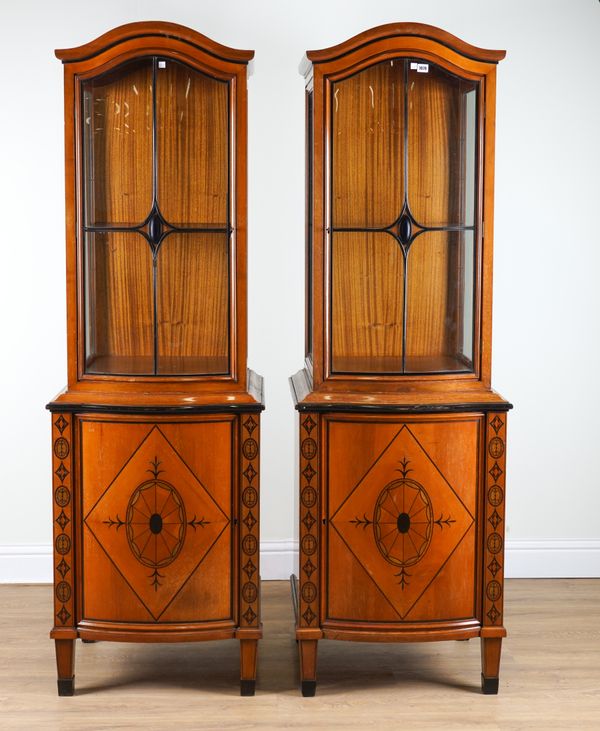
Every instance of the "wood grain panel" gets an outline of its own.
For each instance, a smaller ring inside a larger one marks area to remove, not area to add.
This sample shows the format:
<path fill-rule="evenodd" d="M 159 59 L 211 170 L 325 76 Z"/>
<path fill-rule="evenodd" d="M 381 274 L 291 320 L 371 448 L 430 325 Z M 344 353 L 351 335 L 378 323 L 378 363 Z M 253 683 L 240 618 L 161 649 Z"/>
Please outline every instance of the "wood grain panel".
<path fill-rule="evenodd" d="M 221 421 L 209 419 L 199 423 L 144 423 L 144 439 L 138 440 L 143 425 L 103 423 L 100 429 L 94 420 L 82 422 L 82 493 L 101 494 L 84 514 L 83 588 L 85 619 L 111 621 L 159 621 L 168 610 L 170 620 L 195 622 L 229 618 L 232 614 L 231 589 L 232 555 L 231 551 L 232 429 L 236 417 L 220 417 Z M 204 573 L 203 562 L 214 550 L 219 569 Z M 187 591 L 179 598 L 190 580 L 197 589 L 200 581 L 203 588 L 192 596 Z M 129 446 L 129 454 L 123 464 L 124 444 Z M 107 474 L 111 475 L 109 482 L 100 482 Z M 106 568 L 107 559 L 113 565 L 112 571 Z M 87 507 L 91 501 L 83 499 Z"/>
<path fill-rule="evenodd" d="M 82 582 L 84 589 L 80 594 L 82 607 L 82 617 L 89 621 L 110 619 L 121 622 L 154 623 L 154 618 L 151 613 L 138 598 L 121 573 L 107 554 L 99 548 L 98 542 L 90 531 L 84 528 L 82 535 L 82 556 L 93 555 L 93 583 L 90 591 L 85 591 L 85 583 Z"/>
<path fill-rule="evenodd" d="M 478 482 L 480 465 L 478 444 L 481 424 L 484 417 L 480 415 L 464 414 L 466 415 L 455 415 L 452 421 L 445 422 L 446 426 L 442 428 L 439 422 L 422 420 L 409 423 L 412 434 L 426 449 L 431 460 L 442 469 L 443 474 L 472 515 L 477 515 L 477 491 L 472 487 Z"/>
<path fill-rule="evenodd" d="M 351 420 L 328 420 L 328 469 L 329 491 L 328 520 L 328 604 L 339 614 L 332 619 L 359 619 L 356 602 L 369 614 L 361 619 L 376 621 L 377 603 L 385 602 L 398 613 L 397 621 L 475 617 L 475 537 L 478 470 L 478 419 L 435 419 L 411 422 L 359 419 Z M 460 591 L 447 593 L 448 580 L 437 586 L 438 578 L 451 558 L 453 562 L 452 576 L 460 575 Z M 350 552 L 373 581 L 370 588 L 359 572 L 351 571 L 345 554 Z M 362 467 L 369 461 L 367 469 L 356 479 L 357 471 L 352 465 L 356 451 L 363 452 Z M 444 443 L 451 444 L 461 458 L 451 453 L 446 463 Z M 340 565 L 346 566 L 347 571 L 338 571 Z M 349 585 L 357 576 L 357 586 Z"/>
<path fill-rule="evenodd" d="M 354 369 L 358 363 L 366 371 L 376 370 L 383 356 L 397 365 L 393 370 L 401 370 L 402 342 L 403 274 L 404 263 L 401 249 L 393 237 L 387 234 L 337 233 L 333 235 L 332 254 L 332 342 L 333 350 L 332 367 L 334 371 L 344 371 Z"/>
<path fill-rule="evenodd" d="M 335 571 L 330 570 L 327 575 L 326 600 L 326 618 L 368 622 L 384 622 L 395 623 L 401 621 L 400 615 L 389 602 L 365 567 L 357 559 L 336 530 L 329 530 L 328 535 L 328 554 L 335 562 Z"/>
<path fill-rule="evenodd" d="M 373 65 L 358 73 L 333 85 L 332 115 L 333 183 L 333 225 L 337 227 L 386 227 L 393 223 L 400 213 L 404 196 L 403 183 L 403 147 L 404 143 L 403 114 L 403 64 L 392 60 Z"/>
<path fill-rule="evenodd" d="M 437 620 L 452 620 L 469 619 L 477 616 L 476 609 L 477 604 L 475 575 L 476 561 L 476 527 L 473 523 L 448 559 L 442 566 L 434 581 L 430 584 L 408 615 L 407 620 L 413 622 Z"/>
<path fill-rule="evenodd" d="M 225 466 L 231 462 L 234 447 L 233 442 L 236 416 L 220 414 L 192 424 L 176 423 L 160 423 L 161 430 L 170 443 L 182 457 L 191 470 L 209 490 L 212 497 L 224 513 L 229 514 L 232 509 L 233 499 L 231 487 L 231 477 L 224 478 Z"/>
<path fill-rule="evenodd" d="M 406 341 L 407 359 L 406 368 L 409 372 L 423 365 L 422 359 L 430 359 L 435 370 L 466 370 L 471 362 L 463 356 L 464 347 L 463 342 L 465 321 L 472 327 L 473 319 L 473 288 L 465 288 L 464 253 L 468 248 L 470 262 L 472 262 L 473 232 L 427 232 L 419 236 L 410 248 L 407 261 L 407 328 Z M 469 314 L 465 320 L 465 309 L 469 309 Z"/>
<path fill-rule="evenodd" d="M 184 622 L 200 618 L 204 621 L 214 621 L 233 618 L 233 601 L 231 581 L 224 580 L 224 575 L 229 577 L 229 568 L 231 561 L 232 530 L 229 525 L 222 533 L 213 547 L 203 560 L 199 567 L 182 587 L 173 601 L 167 608 L 161 617 L 162 622 Z"/>
<path fill-rule="evenodd" d="M 228 83 L 210 77 L 178 61 L 167 59 L 158 65 L 156 81 L 158 138 L 158 204 L 163 215 L 170 224 L 179 226 L 226 225 L 227 219 L 229 134 L 228 136 Z"/>
<path fill-rule="evenodd" d="M 109 362 L 100 359 L 116 357 L 129 367 L 128 373 L 152 373 L 153 333 L 152 253 L 145 239 L 138 233 L 107 232 L 86 234 L 87 318 L 86 347 L 86 372 L 97 373 Z"/>
<path fill-rule="evenodd" d="M 81 512 L 85 517 L 114 479 L 119 470 L 126 464 L 135 448 L 143 442 L 149 431 L 148 423 L 120 422 L 105 419 L 97 420 L 84 418 L 80 420 L 81 436 L 80 447 L 83 452 L 92 456 L 90 463 L 84 461 L 81 468 L 82 480 L 86 487 L 81 492 Z"/>
<path fill-rule="evenodd" d="M 454 323 L 452 319 L 446 317 L 448 293 L 452 283 L 451 274 L 448 270 L 448 246 L 446 233 L 431 232 L 423 234 L 416 239 L 409 252 L 407 268 L 407 352 L 412 356 L 442 356 L 448 354 L 449 329 Z"/>
<path fill-rule="evenodd" d="M 84 159 L 86 221 L 87 225 L 121 224 L 126 225 L 141 224 L 150 212 L 152 201 L 152 61 L 148 57 L 121 65 L 112 72 L 83 82 L 83 129 L 86 152 Z"/>
<path fill-rule="evenodd" d="M 219 234 L 172 234 L 165 239 L 158 256 L 157 306 L 158 318 L 158 373 L 174 372 L 171 368 L 179 365 L 178 373 L 228 373 L 229 335 L 229 263 L 228 236 Z"/>
<path fill-rule="evenodd" d="M 435 64 L 428 64 L 428 73 L 419 73 L 415 70 L 408 70 L 408 201 L 414 216 L 421 225 L 434 226 L 464 223 L 465 166 L 466 144 L 465 93 L 475 88 L 475 83 L 457 79 Z M 476 130 L 472 122 L 468 128 L 472 137 Z M 473 173 L 471 169 L 469 177 L 472 186 Z M 472 157 L 469 162 L 474 166 Z"/>

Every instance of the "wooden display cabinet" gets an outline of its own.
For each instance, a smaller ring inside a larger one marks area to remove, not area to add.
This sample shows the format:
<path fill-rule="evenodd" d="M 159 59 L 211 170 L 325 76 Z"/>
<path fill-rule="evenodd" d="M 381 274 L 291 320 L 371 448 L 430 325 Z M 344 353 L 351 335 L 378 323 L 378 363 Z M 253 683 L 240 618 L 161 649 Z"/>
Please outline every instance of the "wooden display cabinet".
<path fill-rule="evenodd" d="M 503 624 L 504 512 L 506 412 L 512 406 L 491 389 L 491 334 L 495 73 L 504 52 L 478 49 L 437 28 L 416 24 L 394 24 L 372 29 L 334 47 L 308 53 L 301 70 L 306 79 L 307 149 L 307 321 L 305 367 L 290 380 L 300 420 L 300 553 L 298 577 L 292 577 L 303 695 L 315 693 L 317 644 L 320 639 L 403 642 L 481 638 L 483 692 L 497 693 Z"/>
<path fill-rule="evenodd" d="M 241 693 L 254 694 L 257 646 L 261 633 L 259 601 L 259 431 L 263 380 L 246 368 L 246 144 L 246 71 L 254 52 L 227 48 L 185 27 L 154 21 L 120 26 L 84 46 L 55 52 L 64 65 L 65 101 L 68 387 L 47 406 L 52 413 L 54 524 L 54 627 L 60 696 L 74 693 L 74 641 L 184 642 L 236 638 L 241 642 Z"/>

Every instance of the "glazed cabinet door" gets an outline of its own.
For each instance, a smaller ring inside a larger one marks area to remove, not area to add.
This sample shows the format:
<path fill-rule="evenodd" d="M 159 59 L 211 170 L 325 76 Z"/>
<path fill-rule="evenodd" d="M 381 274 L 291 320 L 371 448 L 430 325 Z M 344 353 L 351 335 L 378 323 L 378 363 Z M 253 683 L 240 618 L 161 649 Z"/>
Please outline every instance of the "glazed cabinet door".
<path fill-rule="evenodd" d="M 474 349 L 476 246 L 477 115 L 479 82 L 462 78 L 439 65 L 417 59 L 398 57 L 380 62 L 330 82 L 329 130 L 331 163 L 330 179 L 329 262 L 331 282 L 330 365 L 331 375 L 390 375 L 473 372 Z"/>
<path fill-rule="evenodd" d="M 478 566 L 477 543 L 481 462 L 480 451 L 483 417 L 477 414 L 401 419 L 396 417 L 334 416 L 324 418 L 327 492 L 324 508 L 326 527 L 326 583 L 324 615 L 328 620 L 375 623 L 416 623 L 434 621 L 474 620 L 478 615 Z"/>
<path fill-rule="evenodd" d="M 175 375 L 225 375 L 230 373 L 230 240 L 231 232 L 230 129 L 231 83 L 174 58 L 155 56 L 140 57 L 83 80 L 80 90 L 83 120 L 81 124 L 82 226 L 85 317 L 85 372 L 90 375 Z"/>
<path fill-rule="evenodd" d="M 236 417 L 220 415 L 178 421 L 84 416 L 79 419 L 81 462 L 81 618 L 82 622 L 157 623 L 233 622 L 235 614 L 233 583 L 233 511 Z"/>

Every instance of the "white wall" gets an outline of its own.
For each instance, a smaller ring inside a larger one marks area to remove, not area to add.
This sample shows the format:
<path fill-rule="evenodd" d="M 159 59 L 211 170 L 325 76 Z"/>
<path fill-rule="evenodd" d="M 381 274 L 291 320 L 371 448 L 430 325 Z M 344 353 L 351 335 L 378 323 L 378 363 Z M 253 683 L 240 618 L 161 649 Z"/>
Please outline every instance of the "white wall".
<path fill-rule="evenodd" d="M 514 575 L 600 575 L 600 470 L 598 452 L 600 389 L 596 376 L 599 363 L 600 259 L 599 209 L 600 121 L 600 4 L 595 0 L 454 0 L 328 0 L 283 1 L 106 0 L 102 2 L 22 0 L 0 5 L 0 100 L 0 262 L 1 374 L 3 414 L 0 424 L 1 505 L 0 516 L 0 581 L 50 578 L 51 508 L 49 418 L 42 406 L 66 383 L 63 207 L 62 70 L 52 49 L 78 45 L 119 24 L 144 19 L 169 20 L 187 25 L 227 45 L 256 50 L 254 74 L 249 83 L 249 319 L 249 365 L 266 376 L 267 410 L 264 416 L 262 464 L 262 537 L 268 551 L 262 575 L 286 574 L 294 528 L 294 415 L 286 378 L 303 363 L 303 285 L 304 95 L 297 65 L 305 49 L 327 47 L 370 27 L 392 21 L 419 21 L 439 26 L 478 46 L 508 49 L 498 75 L 494 345 L 494 384 L 517 407 L 510 417 L 508 522 L 509 571 Z"/>

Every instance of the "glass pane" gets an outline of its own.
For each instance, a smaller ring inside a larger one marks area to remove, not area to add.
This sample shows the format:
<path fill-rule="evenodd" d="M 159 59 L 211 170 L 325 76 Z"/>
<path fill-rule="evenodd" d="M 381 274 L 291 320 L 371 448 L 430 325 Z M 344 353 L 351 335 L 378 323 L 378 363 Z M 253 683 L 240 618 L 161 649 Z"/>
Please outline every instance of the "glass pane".
<path fill-rule="evenodd" d="M 332 296 L 332 372 L 367 373 L 402 372 L 403 294 L 403 280 L 404 266 L 401 248 L 393 237 L 385 233 L 335 233 L 333 237 L 332 254 L 333 287 Z"/>
<path fill-rule="evenodd" d="M 423 226 L 472 225 L 474 221 L 476 117 L 476 83 L 458 78 L 433 64 L 418 63 L 428 71 L 422 73 L 412 68 L 417 62 L 408 62 L 408 202 L 415 220 Z"/>
<path fill-rule="evenodd" d="M 187 234 L 170 234 L 164 241 L 158 256 L 157 267 L 158 359 L 158 374 L 224 374 L 229 372 L 229 238 L 227 234 Z"/>
<path fill-rule="evenodd" d="M 152 207 L 152 59 L 143 59 L 121 65 L 116 70 L 82 83 L 83 113 L 83 140 L 85 223 L 90 226 L 95 225 L 118 224 L 126 226 L 140 225 L 146 219 Z"/>
<path fill-rule="evenodd" d="M 171 59 L 158 60 L 156 73 L 158 154 L 158 204 L 163 216 L 172 225 L 194 227 L 226 227 L 228 220 L 228 84 L 209 77 L 185 65 Z"/>
<path fill-rule="evenodd" d="M 102 233 L 86 233 L 85 242 L 85 313 L 86 373 L 150 374 L 154 372 L 153 353 L 153 295 L 152 286 L 153 270 L 151 250 L 143 236 L 137 233 Z"/>
<path fill-rule="evenodd" d="M 473 370 L 474 279 L 474 239 L 472 230 L 455 232 L 427 232 L 417 237 L 409 250 L 407 262 L 407 319 L 405 372 L 463 371 Z"/>
<path fill-rule="evenodd" d="M 312 283 L 313 277 L 313 167 L 314 163 L 313 156 L 313 134 L 313 91 L 306 93 L 306 171 L 306 265 L 305 269 L 306 285 L 306 309 L 305 313 L 306 321 L 305 355 L 312 361 L 313 347 L 313 287 Z"/>
<path fill-rule="evenodd" d="M 333 85 L 332 114 L 333 121 L 332 142 L 333 170 L 333 227 L 389 227 L 399 216 L 404 199 L 403 182 L 403 60 L 393 60 L 379 63 Z"/>

